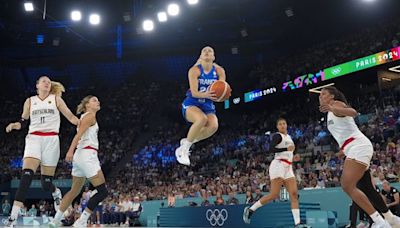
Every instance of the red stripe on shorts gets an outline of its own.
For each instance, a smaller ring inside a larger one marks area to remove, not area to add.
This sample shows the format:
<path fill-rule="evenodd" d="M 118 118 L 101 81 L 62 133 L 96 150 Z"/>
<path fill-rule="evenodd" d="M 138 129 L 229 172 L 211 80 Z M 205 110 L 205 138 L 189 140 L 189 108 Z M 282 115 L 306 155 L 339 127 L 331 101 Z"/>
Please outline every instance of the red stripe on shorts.
<path fill-rule="evenodd" d="M 278 159 L 278 160 L 288 164 L 288 165 L 292 165 L 292 162 L 289 161 L 285 159 Z"/>
<path fill-rule="evenodd" d="M 56 132 L 42 132 L 37 131 L 29 133 L 33 135 L 44 136 L 54 136 L 59 134 Z"/>
<path fill-rule="evenodd" d="M 98 151 L 98 149 L 90 146 L 87 146 L 82 149 L 91 149 L 97 151 Z"/>
<path fill-rule="evenodd" d="M 340 146 L 340 150 L 344 150 L 345 146 L 346 146 L 350 143 L 356 139 L 353 137 L 351 137 L 346 140 L 345 141 L 341 147 Z"/>

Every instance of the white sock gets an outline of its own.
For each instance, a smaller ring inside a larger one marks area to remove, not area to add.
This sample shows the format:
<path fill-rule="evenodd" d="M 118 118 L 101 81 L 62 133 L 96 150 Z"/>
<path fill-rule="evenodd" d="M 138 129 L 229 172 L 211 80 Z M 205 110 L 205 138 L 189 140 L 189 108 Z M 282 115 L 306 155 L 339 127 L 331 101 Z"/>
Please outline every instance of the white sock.
<path fill-rule="evenodd" d="M 56 187 L 54 192 L 52 192 L 52 194 L 53 198 L 57 196 L 58 194 L 59 189 Z"/>
<path fill-rule="evenodd" d="M 300 210 L 298 209 L 292 209 L 292 211 L 291 209 L 294 220 L 295 225 L 300 224 Z"/>
<path fill-rule="evenodd" d="M 18 218 L 19 212 L 21 207 L 14 204 L 13 205 L 10 218 L 13 220 L 16 220 Z"/>
<path fill-rule="evenodd" d="M 193 144 L 193 142 L 191 142 L 186 139 L 185 141 L 184 139 L 183 146 L 190 148 Z"/>
<path fill-rule="evenodd" d="M 91 214 L 92 213 L 90 213 L 85 210 L 84 210 L 82 214 L 81 215 L 80 219 L 83 221 L 87 222 L 87 221 L 89 218 Z"/>
<path fill-rule="evenodd" d="M 259 199 L 257 202 L 253 204 L 250 208 L 250 210 L 255 211 L 259 208 L 263 206 L 260 201 Z"/>
<path fill-rule="evenodd" d="M 370 215 L 370 216 L 374 223 L 383 223 L 385 222 L 381 215 L 376 211 L 374 213 Z"/>
<path fill-rule="evenodd" d="M 56 215 L 54 217 L 54 222 L 60 222 L 64 213 L 59 210 L 57 210 Z"/>
<path fill-rule="evenodd" d="M 389 212 L 383 213 L 383 214 L 385 218 L 390 218 L 394 216 L 390 210 L 387 211 Z"/>

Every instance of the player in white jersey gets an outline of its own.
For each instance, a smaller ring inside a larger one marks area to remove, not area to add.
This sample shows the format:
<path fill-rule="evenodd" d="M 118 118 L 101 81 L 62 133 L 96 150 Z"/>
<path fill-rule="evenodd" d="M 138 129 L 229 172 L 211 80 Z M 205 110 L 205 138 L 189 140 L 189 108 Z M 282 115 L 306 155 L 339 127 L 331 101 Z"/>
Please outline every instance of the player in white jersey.
<path fill-rule="evenodd" d="M 23 159 L 23 168 L 18 190 L 17 190 L 10 217 L 6 225 L 10 227 L 14 226 L 18 217 L 18 210 L 22 207 L 26 197 L 27 191 L 32 181 L 33 176 L 40 164 L 41 167 L 41 178 L 42 190 L 52 192 L 56 209 L 61 201 L 61 191 L 53 185 L 52 181 L 60 155 L 59 140 L 58 134 L 60 125 L 60 111 L 73 125 L 78 125 L 79 120 L 69 109 L 61 97 L 64 87 L 60 83 L 51 81 L 47 76 L 42 76 L 36 81 L 37 95 L 27 98 L 24 104 L 21 119 L 17 122 L 11 123 L 6 127 L 6 132 L 10 132 L 13 130 L 19 130 L 27 125 L 30 118 L 29 132 L 25 140 L 25 147 Z"/>
<path fill-rule="evenodd" d="M 250 207 L 245 207 L 243 217 L 244 222 L 249 224 L 251 216 L 257 209 L 278 198 L 282 186 L 285 186 L 290 196 L 292 212 L 294 223 L 296 227 L 301 226 L 297 184 L 293 170 L 292 163 L 300 160 L 300 156 L 298 154 L 294 155 L 295 146 L 293 141 L 287 131 L 287 123 L 285 119 L 279 118 L 277 121 L 277 125 L 278 133 L 274 134 L 270 145 L 270 153 L 275 153 L 274 160 L 270 163 L 269 171 L 271 182 L 271 187 L 270 194 L 264 196 Z"/>
<path fill-rule="evenodd" d="M 361 190 L 357 188 L 357 184 L 361 179 L 368 168 L 373 154 L 373 146 L 369 140 L 358 128 L 353 118 L 358 115 L 357 111 L 349 106 L 345 97 L 339 90 L 332 86 L 322 89 L 319 97 L 320 107 L 319 106 L 320 111 L 327 114 L 327 125 L 328 129 L 339 145 L 340 149 L 340 156 L 346 155 L 341 180 L 341 185 L 343 189 L 357 205 L 361 207 L 371 218 L 374 222 L 372 227 L 383 227 L 381 228 L 392 227 L 383 218 L 373 206 L 365 194 Z"/>
<path fill-rule="evenodd" d="M 75 227 L 86 227 L 88 218 L 98 204 L 106 198 L 108 193 L 105 184 L 105 180 L 97 154 L 99 144 L 98 139 L 98 133 L 99 127 L 96 118 L 96 114 L 100 109 L 100 103 L 96 96 L 89 95 L 83 99 L 77 109 L 77 113 L 84 113 L 81 117 L 80 125 L 67 153 L 65 160 L 73 163 L 72 174 L 72 186 L 69 192 L 64 197 L 61 202 L 59 209 L 56 214 L 53 221 L 48 225 L 51 227 L 55 227 L 59 226 L 63 214 L 79 194 L 87 178 L 95 188 L 91 195 L 86 207 L 81 216 L 73 225 Z"/>

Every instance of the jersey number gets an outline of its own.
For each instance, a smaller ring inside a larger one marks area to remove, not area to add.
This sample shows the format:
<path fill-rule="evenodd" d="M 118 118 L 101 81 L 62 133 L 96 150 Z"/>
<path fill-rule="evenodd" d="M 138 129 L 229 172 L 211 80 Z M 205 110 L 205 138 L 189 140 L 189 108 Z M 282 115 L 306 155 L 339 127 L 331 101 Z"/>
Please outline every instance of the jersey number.
<path fill-rule="evenodd" d="M 45 117 L 40 117 L 40 122 L 41 124 L 45 123 Z"/>
<path fill-rule="evenodd" d="M 206 92 L 207 88 L 208 87 L 200 87 L 200 88 L 199 92 L 203 92 L 201 93 Z"/>

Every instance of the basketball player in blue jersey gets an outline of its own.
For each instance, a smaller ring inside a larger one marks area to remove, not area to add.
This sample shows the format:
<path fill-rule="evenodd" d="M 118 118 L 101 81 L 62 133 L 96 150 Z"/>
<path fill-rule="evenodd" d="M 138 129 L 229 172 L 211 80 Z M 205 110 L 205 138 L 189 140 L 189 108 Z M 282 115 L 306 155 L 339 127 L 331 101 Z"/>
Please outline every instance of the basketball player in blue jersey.
<path fill-rule="evenodd" d="M 198 61 L 188 72 L 188 76 L 190 88 L 186 94 L 186 98 L 182 104 L 182 112 L 185 119 L 192 124 L 187 134 L 186 138 L 181 139 L 180 146 L 176 149 L 175 154 L 178 162 L 184 165 L 190 165 L 190 161 L 189 157 L 192 144 L 210 137 L 218 130 L 218 120 L 216 114 L 214 103 L 216 96 L 214 92 L 208 89 L 211 84 L 218 80 L 225 81 L 226 79 L 226 75 L 224 69 L 216 64 L 214 65 L 215 57 L 213 48 L 207 46 L 202 49 L 200 57 Z"/>

